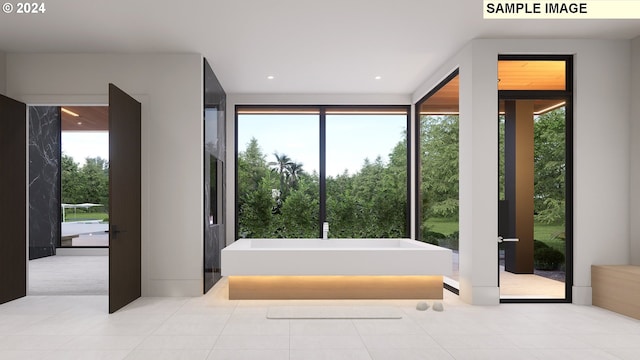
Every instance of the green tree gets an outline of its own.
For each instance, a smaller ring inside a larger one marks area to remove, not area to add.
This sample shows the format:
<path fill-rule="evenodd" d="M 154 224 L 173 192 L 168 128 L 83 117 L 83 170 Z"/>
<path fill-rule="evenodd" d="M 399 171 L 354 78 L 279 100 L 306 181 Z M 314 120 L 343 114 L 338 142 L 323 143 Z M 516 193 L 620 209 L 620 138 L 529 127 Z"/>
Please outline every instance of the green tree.
<path fill-rule="evenodd" d="M 564 221 L 565 211 L 565 176 L 566 172 L 565 119 L 565 108 L 561 107 L 541 115 L 534 120 L 534 184 L 535 192 L 534 205 L 537 220 L 546 223 L 558 223 Z"/>
<path fill-rule="evenodd" d="M 238 220 L 239 226 L 239 235 L 242 237 L 255 238 L 269 238 L 273 237 L 272 232 L 272 209 L 275 203 L 271 195 L 271 188 L 269 178 L 265 177 L 259 183 L 256 189 L 244 189 L 240 194 L 241 204 L 239 204 L 239 216 Z"/>
<path fill-rule="evenodd" d="M 302 163 L 291 162 L 288 167 L 287 172 L 287 185 L 291 188 L 296 188 L 298 184 L 300 177 L 304 174 L 303 165 Z"/>
<path fill-rule="evenodd" d="M 279 175 L 279 185 L 280 195 L 283 200 L 286 196 L 287 192 L 286 185 L 286 181 L 290 174 L 289 173 L 290 166 L 293 164 L 292 160 L 285 154 L 278 154 L 277 152 L 273 154 L 277 160 L 267 164 L 270 166 L 272 171 Z"/>
<path fill-rule="evenodd" d="M 79 202 L 85 202 L 103 204 L 107 210 L 108 209 L 109 201 L 109 170 L 108 161 L 99 157 L 94 158 L 86 158 L 85 163 L 79 171 L 80 179 L 82 182 L 82 196 L 79 200 Z"/>
<path fill-rule="evenodd" d="M 279 237 L 292 238 L 313 238 L 318 237 L 318 226 L 319 200 L 317 190 L 317 183 L 309 178 L 304 178 L 299 180 L 299 188 L 291 193 L 284 202 L 281 209 L 281 213 L 276 216 L 277 228 Z"/>
<path fill-rule="evenodd" d="M 407 181 L 408 177 L 407 170 L 407 157 L 408 151 L 406 137 L 406 133 L 404 137 L 394 148 L 389 156 L 389 161 L 387 175 L 388 178 L 386 191 L 392 200 L 391 206 L 395 210 L 391 213 L 392 208 L 387 210 L 392 220 L 393 227 L 390 227 L 390 236 L 402 237 L 407 236 L 406 232 L 408 225 L 409 217 L 406 212 L 409 200 L 407 196 Z"/>
<path fill-rule="evenodd" d="M 422 116 L 421 121 L 421 180 L 423 221 L 432 216 L 458 218 L 459 167 L 458 162 L 459 146 L 458 115 L 446 115 L 444 116 Z"/>
<path fill-rule="evenodd" d="M 358 220 L 362 227 L 356 237 L 365 237 L 382 238 L 391 237 L 405 237 L 406 211 L 406 175 L 402 176 L 402 172 L 394 173 L 393 168 L 383 163 L 382 159 L 379 157 L 373 162 L 365 160 L 363 167 L 354 179 L 354 195 L 359 205 L 362 218 Z"/>
<path fill-rule="evenodd" d="M 361 203 L 357 201 L 357 197 L 354 192 L 354 176 L 350 176 L 346 170 L 343 174 L 333 177 L 330 176 L 326 178 L 326 187 L 327 197 L 326 201 L 327 211 L 327 220 L 330 224 L 330 233 L 332 237 L 344 238 L 357 237 L 357 234 L 362 232 L 362 228 L 366 225 L 359 221 L 364 218 L 363 207 Z"/>
<path fill-rule="evenodd" d="M 61 197 L 62 203 L 68 203 L 72 204 L 83 203 L 95 203 L 104 205 L 104 209 L 108 211 L 109 199 L 109 166 L 107 161 L 99 157 L 93 158 L 86 158 L 83 166 L 79 167 L 72 157 L 63 154 L 61 158 Z"/>
<path fill-rule="evenodd" d="M 380 156 L 372 162 L 368 159 L 364 160 L 362 167 L 359 171 L 351 175 L 346 171 L 341 175 L 327 178 L 327 212 L 328 220 L 331 224 L 331 236 L 347 238 L 365 238 L 402 237 L 406 236 L 407 182 L 407 151 L 406 138 L 397 144 L 389 155 L 389 160 L 386 164 Z"/>
<path fill-rule="evenodd" d="M 265 157 L 260 148 L 256 139 L 252 138 L 247 146 L 246 150 L 238 154 L 238 188 L 241 194 L 244 191 L 254 190 L 258 188 L 260 182 L 266 175 L 268 168 L 265 161 Z"/>
<path fill-rule="evenodd" d="M 293 161 L 287 154 L 275 153 L 276 161 L 267 163 L 255 139 L 251 139 L 246 151 L 238 153 L 239 232 L 242 237 L 261 238 L 285 237 L 290 238 L 316 238 L 319 234 L 319 178 L 317 173 L 309 174 L 303 171 L 302 164 Z M 368 237 L 405 237 L 407 198 L 406 194 L 407 178 L 406 162 L 407 158 L 407 144 L 404 138 L 393 150 L 387 164 L 379 156 L 373 163 L 366 158 L 361 170 L 352 175 L 346 173 L 335 177 L 327 176 L 327 210 L 328 220 L 331 224 L 331 236 L 359 238 Z"/>
<path fill-rule="evenodd" d="M 272 195 L 272 181 L 265 157 L 260 148 L 256 139 L 252 138 L 247 146 L 246 151 L 238 153 L 238 178 L 237 182 L 238 190 L 238 213 L 239 235 L 242 237 L 272 237 L 269 233 L 271 225 L 272 208 L 275 204 Z"/>
<path fill-rule="evenodd" d="M 68 203 L 70 204 L 79 203 L 81 199 L 83 189 L 78 164 L 68 155 L 62 153 L 61 162 L 61 199 L 62 203 Z"/>

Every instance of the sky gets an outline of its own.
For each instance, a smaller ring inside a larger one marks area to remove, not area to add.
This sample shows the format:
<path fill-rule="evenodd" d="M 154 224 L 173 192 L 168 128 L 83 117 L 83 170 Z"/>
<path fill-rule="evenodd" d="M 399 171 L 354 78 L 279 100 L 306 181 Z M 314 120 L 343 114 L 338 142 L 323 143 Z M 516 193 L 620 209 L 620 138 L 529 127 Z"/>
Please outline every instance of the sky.
<path fill-rule="evenodd" d="M 71 156 L 74 160 L 74 161 L 82 166 L 84 165 L 86 157 L 99 157 L 108 160 L 109 155 L 108 138 L 108 131 L 62 131 L 61 146 L 63 154 Z"/>
<path fill-rule="evenodd" d="M 406 128 L 406 115 L 327 115 L 327 175 L 334 176 L 341 174 L 346 170 L 351 174 L 355 174 L 361 168 L 365 158 L 373 161 L 380 155 L 384 162 L 388 162 L 388 155 L 401 139 Z M 267 161 L 275 161 L 274 152 L 284 153 L 294 161 L 303 164 L 303 168 L 307 173 L 319 172 L 319 124 L 318 115 L 280 115 L 239 115 L 238 136 L 239 152 L 244 151 L 251 138 L 255 136 Z M 62 152 L 72 157 L 76 163 L 83 165 L 86 157 L 100 157 L 108 160 L 108 132 L 62 131 Z"/>
<path fill-rule="evenodd" d="M 406 115 L 326 115 L 327 145 L 326 164 L 328 176 L 335 176 L 343 173 L 345 169 L 351 174 L 358 173 L 366 157 L 373 162 L 380 155 L 384 162 L 388 162 L 388 156 L 397 143 L 403 139 L 403 134 L 406 129 Z M 287 154 L 293 161 L 303 164 L 303 169 L 308 173 L 319 172 L 319 115 L 253 115 L 241 114 L 238 118 L 238 152 L 244 151 L 251 138 L 255 137 L 267 161 L 275 161 L 274 152 Z"/>

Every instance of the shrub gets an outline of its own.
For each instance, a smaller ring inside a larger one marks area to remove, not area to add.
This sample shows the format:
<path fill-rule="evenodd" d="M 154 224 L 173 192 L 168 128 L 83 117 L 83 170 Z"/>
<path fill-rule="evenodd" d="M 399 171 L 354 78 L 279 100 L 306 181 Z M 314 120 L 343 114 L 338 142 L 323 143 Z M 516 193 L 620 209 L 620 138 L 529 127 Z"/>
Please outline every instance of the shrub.
<path fill-rule="evenodd" d="M 534 250 L 534 267 L 539 270 L 554 270 L 558 269 L 560 265 L 564 263 L 565 257 L 561 252 L 557 250 L 547 246 L 548 247 L 542 247 Z"/>
<path fill-rule="evenodd" d="M 439 245 L 440 240 L 445 239 L 446 235 L 443 234 L 438 232 L 431 231 L 427 231 L 424 235 L 424 242 L 430 243 L 435 245 Z"/>
<path fill-rule="evenodd" d="M 439 245 L 453 250 L 458 250 L 459 248 L 459 233 L 460 232 L 456 231 L 451 234 L 447 236 L 443 239 L 439 241 Z"/>
<path fill-rule="evenodd" d="M 539 249 L 542 248 L 549 248 L 549 245 L 548 245 L 542 241 L 534 239 L 534 251 Z"/>

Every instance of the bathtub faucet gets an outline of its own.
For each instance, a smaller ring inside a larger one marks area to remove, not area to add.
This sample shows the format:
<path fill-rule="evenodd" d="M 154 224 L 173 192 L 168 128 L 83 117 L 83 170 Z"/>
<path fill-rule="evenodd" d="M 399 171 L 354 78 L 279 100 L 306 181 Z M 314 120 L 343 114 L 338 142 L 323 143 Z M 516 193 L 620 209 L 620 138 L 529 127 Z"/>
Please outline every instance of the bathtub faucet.
<path fill-rule="evenodd" d="M 323 225 L 323 240 L 327 240 L 328 238 L 329 228 L 329 224 L 328 222 L 324 222 Z"/>

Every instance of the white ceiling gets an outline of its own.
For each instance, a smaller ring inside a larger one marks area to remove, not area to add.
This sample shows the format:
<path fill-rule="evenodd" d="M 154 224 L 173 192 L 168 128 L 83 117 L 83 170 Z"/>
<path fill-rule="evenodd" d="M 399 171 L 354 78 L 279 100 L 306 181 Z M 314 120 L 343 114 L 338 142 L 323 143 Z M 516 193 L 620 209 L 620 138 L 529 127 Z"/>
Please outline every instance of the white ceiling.
<path fill-rule="evenodd" d="M 631 39 L 640 35 L 640 20 L 519 20 L 482 20 L 482 0 L 164 0 L 45 0 L 47 11 L 43 14 L 0 14 L 0 50 L 7 52 L 194 52 L 202 54 L 208 59 L 227 93 L 365 93 L 410 94 L 436 68 L 472 38 L 616 38 Z M 266 80 L 268 75 L 276 76 L 274 80 Z"/>

